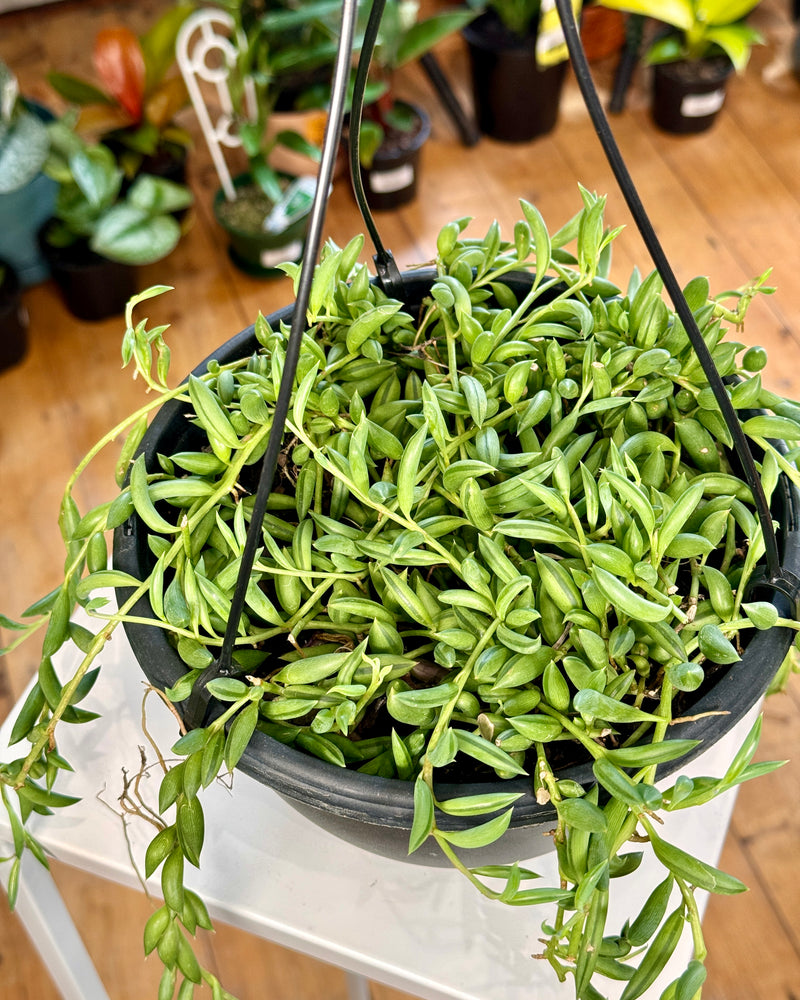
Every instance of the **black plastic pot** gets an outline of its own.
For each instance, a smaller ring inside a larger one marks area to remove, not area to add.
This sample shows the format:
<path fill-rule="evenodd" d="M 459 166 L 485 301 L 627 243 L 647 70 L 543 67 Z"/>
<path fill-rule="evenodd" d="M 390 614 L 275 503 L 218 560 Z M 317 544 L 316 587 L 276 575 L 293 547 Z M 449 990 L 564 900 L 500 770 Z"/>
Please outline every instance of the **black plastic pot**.
<path fill-rule="evenodd" d="M 653 69 L 652 117 L 656 124 L 665 131 L 676 134 L 696 134 L 707 130 L 713 125 L 725 101 L 727 81 L 734 67 L 725 55 L 693 62 L 683 61 L 655 65 Z"/>
<path fill-rule="evenodd" d="M 240 270 L 255 277 L 276 277 L 284 273 L 276 269 L 278 264 L 289 261 L 296 261 L 301 258 L 305 244 L 308 216 L 301 218 L 280 233 L 250 230 L 230 223 L 219 212 L 226 201 L 224 190 L 218 189 L 214 199 L 213 206 L 216 222 L 226 231 L 229 241 L 228 256 Z M 233 184 L 237 189 L 253 185 L 253 179 L 248 173 L 234 177 Z"/>
<path fill-rule="evenodd" d="M 361 167 L 361 174 L 368 203 L 371 208 L 379 211 L 395 209 L 412 201 L 416 196 L 421 149 L 430 134 L 430 120 L 423 108 L 401 101 L 396 102 L 413 113 L 418 125 L 407 134 L 400 132 L 393 133 L 378 149 L 369 168 Z"/>
<path fill-rule="evenodd" d="M 28 342 L 28 315 L 23 303 L 20 283 L 16 273 L 9 263 L 0 258 L 0 372 L 7 370 L 21 361 L 26 353 Z"/>
<path fill-rule="evenodd" d="M 428 865 L 447 864 L 435 844 L 427 842 L 409 858 L 407 848 L 413 813 L 413 783 L 363 774 L 328 764 L 256 732 L 238 766 L 242 771 L 276 791 L 312 821 L 348 841 L 376 854 Z M 761 698 L 791 645 L 794 633 L 790 629 L 776 628 L 753 634 L 741 660 L 730 668 L 721 668 L 713 682 L 700 687 L 690 708 L 692 716 L 711 715 L 671 727 L 668 737 L 702 740 L 695 752 L 659 769 L 659 778 L 668 775 L 723 737 Z M 438 796 L 443 799 L 489 791 L 514 791 L 523 794 L 514 807 L 511 826 L 500 842 L 484 851 L 470 851 L 471 862 L 483 863 L 532 857 L 549 849 L 552 843 L 544 835 L 555 826 L 554 807 L 537 803 L 530 778 L 439 785 Z M 126 622 L 125 629 L 136 659 L 150 682 L 160 689 L 173 685 L 187 670 L 161 628 Z M 157 454 L 196 449 L 202 445 L 201 433 L 188 419 L 186 405 L 171 401 L 158 413 L 142 442 L 147 468 L 158 470 Z M 780 523 L 784 567 L 800 574 L 800 493 L 783 477 L 773 499 L 775 515 Z M 143 580 L 155 562 L 142 524 L 135 516 L 115 532 L 113 566 Z M 249 356 L 258 346 L 252 325 L 219 348 L 211 357 L 224 364 Z M 435 279 L 430 271 L 404 274 L 405 304 L 414 312 Z M 570 778 L 588 786 L 594 783 L 590 760 L 558 771 L 559 778 Z M 520 294 L 530 287 L 531 275 L 514 275 L 504 280 Z M 130 613 L 137 617 L 154 618 L 148 599 L 143 596 Z M 291 319 L 293 305 L 267 317 L 273 328 Z M 779 595 L 774 599 L 782 616 L 792 617 L 788 599 Z M 469 820 L 443 816 L 443 822 L 452 829 L 464 829 Z M 207 358 L 194 372 L 206 372 Z"/>
<path fill-rule="evenodd" d="M 123 313 L 128 299 L 137 292 L 137 270 L 134 266 L 112 261 L 93 252 L 83 240 L 66 247 L 53 247 L 47 240 L 47 225 L 40 233 L 40 245 L 49 263 L 51 274 L 59 288 L 66 306 L 72 315 L 81 320 L 98 321 Z"/>
<path fill-rule="evenodd" d="M 480 132 L 503 142 L 526 142 L 552 131 L 557 122 L 562 88 L 567 66 L 566 61 L 544 68 L 539 67 L 536 60 L 536 34 L 521 38 L 505 28 L 494 13 L 490 11 L 469 24 L 462 32 L 468 46 L 475 113 Z"/>

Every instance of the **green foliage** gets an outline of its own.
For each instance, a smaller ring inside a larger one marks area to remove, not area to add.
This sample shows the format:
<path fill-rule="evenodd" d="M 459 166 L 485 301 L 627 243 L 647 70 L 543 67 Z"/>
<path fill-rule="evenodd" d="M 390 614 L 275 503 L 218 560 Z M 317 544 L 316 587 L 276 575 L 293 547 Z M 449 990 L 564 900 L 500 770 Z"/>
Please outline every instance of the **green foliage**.
<path fill-rule="evenodd" d="M 51 245 L 65 247 L 84 240 L 92 251 L 111 260 L 133 265 L 153 263 L 163 258 L 174 249 L 181 235 L 180 225 L 171 214 L 190 205 L 193 197 L 187 187 L 147 174 L 140 174 L 126 193 L 122 194 L 123 175 L 112 152 L 102 144 L 86 144 L 73 130 L 71 116 L 49 125 L 50 149 L 44 171 L 59 183 L 54 217 L 57 221 L 48 228 L 47 237 Z"/>
<path fill-rule="evenodd" d="M 496 13 L 505 27 L 511 32 L 521 38 L 525 38 L 534 31 L 540 15 L 541 5 L 540 0 L 488 0 L 487 7 Z"/>
<path fill-rule="evenodd" d="M 6 65 L 0 61 L 0 195 L 8 194 L 25 186 L 40 172 L 47 156 L 49 144 L 46 126 L 35 113 L 29 110 L 19 96 L 17 79 Z"/>
<path fill-rule="evenodd" d="M 177 36 L 183 23 L 195 8 L 193 3 L 180 0 L 160 15 L 142 36 L 137 36 L 128 28 L 120 26 L 103 29 L 95 37 L 92 54 L 95 71 L 100 85 L 63 72 L 50 72 L 47 79 L 54 91 L 70 104 L 80 109 L 79 128 L 81 134 L 114 145 L 120 166 L 127 178 L 132 179 L 140 173 L 146 157 L 165 155 L 180 160 L 192 142 L 189 136 L 175 121 L 175 117 L 189 100 L 182 80 L 175 70 L 175 53 Z"/>
<path fill-rule="evenodd" d="M 273 134 L 268 127 L 281 94 L 292 93 L 298 107 L 324 107 L 324 99 L 314 84 L 315 72 L 333 65 L 337 49 L 337 35 L 340 6 L 337 0 L 316 0 L 298 5 L 282 2 L 269 4 L 259 0 L 224 0 L 218 5 L 232 17 L 231 37 L 235 58 L 229 68 L 228 85 L 233 105 L 234 125 L 238 130 L 255 181 L 269 198 L 277 202 L 282 194 L 279 176 L 269 162 L 277 147 L 283 147 L 318 160 L 319 149 L 295 130 L 286 130 Z M 252 93 L 255 106 L 251 107 L 248 92 Z"/>
<path fill-rule="evenodd" d="M 555 905 L 557 917 L 544 925 L 544 955 L 561 979 L 572 973 L 578 998 L 597 996 L 601 977 L 623 980 L 626 1000 L 647 994 L 689 924 L 696 958 L 674 987 L 686 997 L 702 981 L 704 948 L 694 890 L 737 893 L 742 884 L 659 837 L 656 814 L 695 807 L 780 764 L 754 763 L 760 720 L 722 778 L 678 776 L 666 791 L 655 787 L 656 767 L 693 751 L 695 742 L 670 738 L 675 690 L 681 691 L 681 712 L 711 667 L 736 664 L 753 629 L 796 627 L 767 602 L 744 600 L 764 548 L 751 494 L 731 460 L 717 407 L 683 328 L 663 302 L 657 274 L 618 288 L 606 275 L 607 250 L 617 233 L 603 223 L 604 200 L 583 189 L 581 210 L 553 235 L 527 201 L 510 243 L 493 224 L 482 239 L 464 236 L 467 219 L 447 224 L 439 235 L 435 278 L 418 311 L 388 297 L 357 261 L 364 240 L 326 247 L 316 268 L 277 483 L 265 515 L 234 654 L 244 678 L 218 678 L 207 685 L 221 713 L 212 723 L 178 738 L 158 794 L 159 828 L 144 858 L 148 876 L 160 871 L 164 903 L 145 928 L 145 948 L 165 964 L 164 992 L 205 980 L 220 997 L 222 987 L 196 962 L 188 938 L 210 921 L 185 884 L 186 865 L 200 865 L 205 837 L 201 791 L 238 763 L 256 729 L 338 767 L 413 782 L 415 807 L 410 850 L 431 839 L 485 896 L 512 906 Z M 8 624 L 22 641 L 39 631 L 44 645 L 38 677 L 11 734 L 25 754 L 0 769 L 14 840 L 11 885 L 25 850 L 44 856 L 24 824 L 30 814 L 70 805 L 52 786 L 64 762 L 54 749 L 57 725 L 92 721 L 81 706 L 107 635 L 146 593 L 154 625 L 170 635 L 187 671 L 166 696 L 183 701 L 219 651 L 254 504 L 245 484 L 265 450 L 285 361 L 289 327 L 257 318 L 258 352 L 167 388 L 169 354 L 161 327 L 133 319 L 133 309 L 166 289 L 157 287 L 130 302 L 122 352 L 154 397 L 96 445 L 68 485 L 58 518 L 68 557 L 62 586 Z M 513 819 L 514 795 L 492 794 L 436 800 L 437 778 L 446 767 L 449 775 L 530 776 L 539 802 L 555 806 L 560 885 L 530 888 L 519 864 L 471 870 L 459 854 L 499 840 Z M 760 377 L 736 363 L 745 346 L 725 338 L 728 310 L 696 279 L 686 289 L 701 332 L 755 443 L 768 496 L 782 474 L 800 483 L 794 464 L 770 440 L 779 427 L 795 441 L 798 406 L 762 390 Z M 634 836 L 663 864 L 667 878 L 616 934 L 607 927 L 608 902 L 619 878 L 637 868 L 642 854 L 623 851 Z M 198 443 L 147 466 L 136 453 L 148 417 L 173 398 L 189 407 Z M 125 436 L 116 498 L 82 515 L 72 495 L 79 472 L 105 445 Z M 154 568 L 142 582 L 105 567 L 102 535 L 132 515 L 147 533 Z M 564 753 L 592 761 L 595 781 L 585 787 L 559 776 L 550 762 Z M 56 653 L 72 642 L 84 655 L 72 678 L 58 676 Z M 126 591 L 118 611 L 108 611 L 97 589 L 110 586 Z M 96 635 L 72 619 L 77 605 L 100 623 Z M 763 284 L 763 277 L 736 294 L 741 308 Z M 443 816 L 470 817 L 467 827 L 452 831 Z M 296 283 L 300 267 L 284 266 Z"/>
<path fill-rule="evenodd" d="M 649 64 L 673 62 L 680 60 L 698 60 L 721 52 L 727 55 L 737 72 L 742 72 L 748 63 L 752 46 L 763 41 L 761 35 L 744 21 L 746 17 L 758 4 L 758 0 L 646 0 L 599 0 L 600 6 L 653 18 L 671 27 L 673 33 L 658 37 L 647 51 L 645 58 Z"/>

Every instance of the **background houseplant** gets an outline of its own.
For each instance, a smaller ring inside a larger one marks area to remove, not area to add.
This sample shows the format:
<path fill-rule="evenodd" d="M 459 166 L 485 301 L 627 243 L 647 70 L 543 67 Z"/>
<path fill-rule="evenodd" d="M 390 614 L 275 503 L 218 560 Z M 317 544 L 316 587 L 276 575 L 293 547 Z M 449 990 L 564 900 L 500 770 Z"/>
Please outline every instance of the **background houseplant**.
<path fill-rule="evenodd" d="M 485 11 L 463 31 L 469 48 L 473 99 L 479 128 L 488 136 L 505 142 L 526 142 L 553 129 L 557 121 L 561 93 L 566 67 L 564 53 L 554 60 L 543 59 L 541 40 L 538 44 L 541 11 L 539 0 L 490 0 Z"/>
<path fill-rule="evenodd" d="M 627 155 L 647 201 L 659 200 L 667 190 L 674 210 L 658 215 L 666 245 L 680 247 L 680 265 L 687 277 L 713 269 L 718 287 L 737 286 L 764 261 L 774 261 L 781 294 L 755 302 L 742 339 L 768 345 L 773 363 L 764 374 L 764 384 L 797 396 L 794 340 L 779 335 L 796 308 L 797 293 L 790 274 L 797 253 L 789 230 L 775 225 L 767 235 L 760 220 L 788 216 L 792 209 L 794 138 L 790 115 L 770 115 L 770 90 L 757 70 L 768 57 L 760 50 L 735 118 L 728 115 L 703 146 L 703 172 L 687 161 L 634 141 Z M 70 445 L 84 452 L 111 414 L 123 415 L 141 396 L 136 382 L 119 382 L 116 338 L 96 338 L 96 330 L 68 320 L 49 283 L 30 295 L 41 330 L 58 329 L 58 337 L 35 337 L 32 357 L 38 363 L 5 373 L 0 401 L 3 428 L 2 475 L 16 480 L 18 488 L 0 498 L 4 528 L 0 557 L 4 609 L 20 606 L 18 594 L 47 592 L 56 582 L 51 556 L 59 535 L 51 514 L 58 504 L 55 488 L 71 470 Z M 751 891 L 732 901 L 712 900 L 704 927 L 712 943 L 708 989 L 730 997 L 737 990 L 767 998 L 788 991 L 799 974 L 792 946 L 794 899 L 787 871 L 793 872 L 795 766 L 790 766 L 741 790 L 722 866 L 751 884 Z M 568 215 L 575 193 L 563 191 L 562 175 L 575 169 L 575 151 L 581 150 L 581 170 L 603 189 L 612 189 L 588 124 L 582 119 L 526 148 L 506 147 L 502 174 L 493 168 L 498 148 L 488 142 L 469 152 L 460 151 L 437 105 L 430 108 L 435 126 L 421 202 L 439 209 L 416 213 L 413 231 L 385 219 L 393 248 L 402 264 L 432 256 L 441 219 L 459 214 L 459 205 L 473 205 L 478 217 L 473 231 L 483 234 L 496 212 L 508 234 L 517 215 L 515 194 L 536 177 L 537 202 L 548 219 L 559 220 Z M 173 336 L 174 372 L 180 375 L 217 345 L 221 331 L 235 330 L 260 307 L 267 313 L 287 301 L 288 291 L 279 283 L 262 285 L 231 277 L 211 215 L 201 215 L 168 264 L 149 269 L 149 280 L 167 280 L 180 267 L 181 281 L 156 315 L 166 321 L 179 314 L 193 316 L 191 336 Z M 54 864 L 55 873 L 104 979 L 115 996 L 139 999 L 153 981 L 155 963 L 141 964 L 139 937 L 128 933 L 133 922 L 143 923 L 149 908 L 144 896 Z M 223 926 L 205 944 L 206 952 L 245 996 L 256 976 L 270 979 L 278 996 L 294 996 L 298 976 L 310 992 L 343 988 L 341 972 Z M 29 53 L 22 79 L 30 91 L 36 66 L 65 65 L 64 24 L 81 23 L 86 38 L 94 35 L 91 7 L 55 4 L 24 15 L 5 15 L 0 49 L 12 64 L 20 50 Z M 762 753 L 769 757 L 796 756 L 796 692 L 768 702 Z M 15 919 L 0 911 L 4 939 L 14 948 L 10 990 L 18 974 L 39 998 L 56 995 Z M 342 184 L 333 193 L 329 230 L 341 245 L 359 227 L 349 193 Z M 21 691 L 33 665 L 20 650 L 0 662 L 11 687 L 5 706 Z M 106 462 L 87 478 L 84 489 L 92 504 L 106 495 L 111 472 Z M 32 474 L 16 477 L 44 452 L 44 440 L 60 443 L 47 458 L 52 486 Z M 759 966 L 738 944 L 755 925 L 763 929 Z M 618 242 L 616 261 L 623 274 L 637 256 L 635 235 Z M 74 392 L 85 375 L 85 355 L 91 349 L 94 386 L 115 387 L 113 392 Z M 719 236 L 712 264 L 706 239 L 685 239 L 685 234 L 710 231 Z M 627 218 L 612 190 L 608 218 L 616 224 Z M 202 178 L 212 171 L 204 148 L 197 149 L 197 170 Z M 69 414 L 68 433 L 50 419 L 53 412 Z M 492 199 L 478 202 L 469 195 L 479 182 Z M 745 182 L 757 172 L 765 181 L 755 189 Z M 376 996 L 396 996 L 387 986 L 374 986 Z M 772 15 L 779 19 L 785 4 L 770 3 Z M 417 73 L 404 75 L 412 94 Z M 51 401 L 46 412 L 34 403 L 37 398 Z M 730 170 L 731 156 L 743 169 Z M 632 129 L 642 117 L 634 111 Z"/>
<path fill-rule="evenodd" d="M 190 140 L 187 132 L 175 122 L 176 114 L 189 102 L 181 76 L 175 72 L 175 43 L 180 26 L 194 9 L 194 4 L 182 2 L 168 8 L 141 37 L 126 26 L 103 28 L 95 38 L 92 55 L 95 71 L 102 86 L 63 72 L 49 72 L 48 80 L 53 89 L 70 104 L 81 107 L 77 127 L 80 133 L 102 142 L 114 151 L 128 182 L 142 171 L 182 183 L 186 178 L 186 155 Z"/>
<path fill-rule="evenodd" d="M 724 101 L 726 81 L 731 71 L 744 72 L 753 45 L 762 41 L 759 33 L 744 20 L 758 4 L 758 0 L 742 0 L 732 3 L 721 0 L 681 0 L 667 4 L 632 1 L 600 0 L 602 6 L 652 18 L 669 27 L 652 42 L 644 56 L 645 63 L 654 66 L 652 114 L 657 124 L 669 132 L 694 133 L 704 131 L 712 125 Z"/>
<path fill-rule="evenodd" d="M 214 979 L 192 959 L 180 922 L 192 933 L 196 923 L 178 903 L 184 858 L 197 864 L 202 844 L 199 787 L 240 761 L 256 728 L 329 763 L 414 780 L 413 849 L 432 837 L 484 894 L 521 904 L 558 903 L 545 954 L 560 975 L 572 968 L 582 997 L 594 975 L 629 978 L 628 997 L 649 986 L 685 921 L 692 927 L 697 953 L 679 988 L 702 982 L 702 937 L 691 885 L 726 894 L 742 890 L 739 881 L 689 858 L 656 835 L 650 816 L 703 801 L 775 765 L 750 766 L 757 729 L 720 781 L 677 783 L 663 795 L 652 786 L 656 765 L 695 748 L 681 739 L 665 739 L 675 693 L 696 691 L 709 665 L 736 663 L 735 635 L 789 624 L 772 604 L 744 599 L 761 550 L 746 488 L 724 456 L 725 434 L 690 346 L 661 301 L 658 278 L 634 279 L 623 300 L 603 274 L 604 252 L 615 234 L 602 228 L 603 200 L 584 192 L 582 212 L 550 238 L 536 209 L 527 202 L 512 245 L 493 226 L 482 241 L 461 240 L 464 219 L 441 231 L 436 273 L 419 323 L 368 281 L 362 264 L 345 287 L 362 240 L 325 255 L 312 290 L 309 319 L 316 337 L 306 338 L 291 412 L 286 481 L 277 488 L 246 600 L 246 630 L 233 663 L 249 680 L 227 677 L 209 682 L 222 713 L 172 747 L 180 759 L 161 782 L 160 809 L 177 804 L 147 851 L 146 871 L 160 873 L 166 903 L 149 920 L 144 942 L 166 963 L 165 981 Z M 287 333 L 282 317 L 255 325 L 263 359 L 212 362 L 182 387 L 167 390 L 164 328 L 133 323 L 130 309 L 123 353 L 158 396 L 132 417 L 119 475 L 131 475 L 118 498 L 80 516 L 69 489 L 62 506 L 62 529 L 75 557 L 66 579 L 22 633 L 45 629 L 45 660 L 11 739 L 30 733 L 35 744 L 26 761 L 6 767 L 5 784 L 21 789 L 20 808 L 63 804 L 31 781 L 57 716 L 83 699 L 110 622 L 143 622 L 136 600 L 148 593 L 157 621 L 172 634 L 185 671 L 167 693 L 181 703 L 210 663 L 226 619 L 250 503 L 237 491 L 265 447 Z M 434 773 L 459 757 L 511 777 L 527 755 L 539 801 L 552 801 L 558 812 L 557 846 L 566 887 L 522 888 L 517 866 L 471 871 L 452 851 L 492 844 L 511 824 L 517 789 L 456 802 L 438 799 Z M 781 415 L 748 418 L 744 428 L 762 448 L 764 488 L 770 497 L 781 473 L 799 475 L 765 436 L 800 437 L 794 406 L 760 388 L 761 356 L 721 340 L 721 318 L 738 322 L 763 279 L 736 295 L 730 311 L 699 278 L 686 291 L 722 372 L 745 376 L 734 405 L 766 402 Z M 614 955 L 600 953 L 608 875 L 626 868 L 616 854 L 638 826 L 680 890 L 674 913 L 654 902 L 648 935 L 625 931 Z M 143 432 L 143 415 L 182 396 L 200 432 L 179 431 L 178 445 L 146 468 L 144 452 L 128 465 Z M 106 571 L 103 532 L 132 514 L 147 524 L 150 571 L 142 583 L 121 569 Z M 560 743 L 582 745 L 595 756 L 594 775 L 610 800 L 552 770 L 550 751 Z M 375 730 L 352 758 L 346 735 L 363 724 L 373 698 L 385 703 L 389 731 Z M 74 679 L 60 681 L 49 657 L 72 636 L 87 654 Z M 68 624 L 73 597 L 107 623 L 96 636 Z M 123 587 L 121 612 L 106 612 L 91 594 L 106 585 Z M 537 269 L 532 281 L 503 293 L 503 277 L 526 262 Z M 645 945 L 656 934 L 641 971 L 625 971 L 626 949 Z M 475 818 L 455 832 L 440 821 L 440 811 Z M 748 556 L 737 555 L 740 528 L 754 540 Z M 377 346 L 407 351 L 384 364 Z M 295 649 L 268 646 L 291 631 Z"/>
<path fill-rule="evenodd" d="M 192 92 L 192 101 L 209 143 L 217 147 L 217 169 L 222 184 L 213 201 L 215 218 L 229 235 L 231 259 L 242 269 L 257 276 L 276 275 L 275 265 L 285 259 L 298 259 L 302 252 L 310 199 L 306 184 L 279 167 L 281 150 L 315 161 L 320 153 L 312 141 L 293 128 L 276 130 L 271 125 L 284 85 L 295 102 L 308 73 L 308 87 L 314 84 L 314 71 L 324 67 L 330 60 L 331 49 L 325 17 L 331 17 L 332 7 L 329 3 L 308 4 L 295 9 L 282 6 L 266 9 L 262 4 L 236 1 L 216 8 L 204 8 L 186 22 L 179 36 L 179 62 Z M 226 131 L 236 138 L 225 145 L 241 145 L 247 165 L 231 182 L 226 164 L 218 162 L 223 156 L 211 122 L 217 97 L 208 97 L 202 84 L 211 82 L 202 65 L 194 63 L 191 52 L 195 33 L 203 23 L 214 26 L 215 47 L 224 67 L 225 106 L 231 110 L 222 112 Z"/>
<path fill-rule="evenodd" d="M 47 277 L 47 267 L 37 245 L 36 236 L 39 226 L 50 216 L 55 198 L 55 184 L 41 172 L 50 145 L 45 122 L 53 117 L 43 106 L 25 101 L 20 97 L 16 78 L 6 65 L 0 61 L 0 254 L 13 266 L 23 284 L 33 284 Z"/>
<path fill-rule="evenodd" d="M 398 207 L 412 200 L 416 193 L 420 151 L 430 132 L 430 120 L 422 108 L 399 99 L 396 93 L 396 73 L 401 67 L 419 59 L 450 35 L 462 29 L 473 20 L 475 13 L 467 9 L 439 11 L 419 19 L 419 5 L 413 0 L 390 0 L 384 10 L 371 67 L 373 85 L 383 89 L 383 93 L 366 105 L 359 150 L 365 191 L 370 207 L 381 210 Z"/>
<path fill-rule="evenodd" d="M 51 143 L 45 170 L 59 185 L 53 217 L 42 229 L 40 241 L 70 311 L 80 318 L 96 320 L 121 312 L 136 288 L 136 266 L 159 261 L 173 250 L 181 236 L 181 226 L 172 214 L 189 206 L 193 198 L 188 187 L 142 172 L 123 194 L 123 173 L 110 149 L 101 143 L 87 144 L 75 132 L 70 117 L 48 126 Z"/>

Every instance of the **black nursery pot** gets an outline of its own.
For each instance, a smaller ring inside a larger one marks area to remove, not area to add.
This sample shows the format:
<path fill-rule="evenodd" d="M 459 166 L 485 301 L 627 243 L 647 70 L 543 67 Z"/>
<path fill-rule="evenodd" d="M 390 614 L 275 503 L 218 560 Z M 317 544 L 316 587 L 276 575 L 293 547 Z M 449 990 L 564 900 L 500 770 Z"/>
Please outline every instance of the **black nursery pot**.
<path fill-rule="evenodd" d="M 28 342 L 28 314 L 23 304 L 20 282 L 14 269 L 7 263 L 0 259 L 0 372 L 10 368 L 20 362 L 26 353 Z"/>
<path fill-rule="evenodd" d="M 727 81 L 733 67 L 727 57 L 720 56 L 695 62 L 682 61 L 655 65 L 653 69 L 653 87 L 652 116 L 655 123 L 664 130 L 676 134 L 693 134 L 706 131 L 713 125 L 725 100 Z"/>
<path fill-rule="evenodd" d="M 84 241 L 62 248 L 52 246 L 47 240 L 47 226 L 41 232 L 39 238 L 43 253 L 47 258 L 52 276 L 59 288 L 66 306 L 72 315 L 81 320 L 98 321 L 123 313 L 127 302 L 137 291 L 137 271 L 134 266 L 110 260 L 92 252 Z"/>
<path fill-rule="evenodd" d="M 413 782 L 358 773 L 321 761 L 256 731 L 237 767 L 274 790 L 314 823 L 347 841 L 381 856 L 436 867 L 449 864 L 433 841 L 427 841 L 412 855 L 408 856 L 408 840 L 413 818 Z M 696 692 L 690 709 L 694 720 L 671 727 L 667 738 L 698 739 L 702 745 L 679 760 L 659 767 L 658 778 L 664 778 L 720 740 L 762 697 L 793 642 L 793 630 L 779 627 L 753 634 L 740 661 L 731 668 L 723 667 Z M 437 797 L 441 799 L 492 792 L 519 792 L 522 797 L 515 803 L 510 827 L 499 843 L 470 852 L 470 861 L 477 864 L 509 862 L 542 854 L 550 850 L 553 841 L 545 836 L 556 824 L 555 808 L 537 803 L 531 778 L 438 784 Z M 188 670 L 160 628 L 127 622 L 124 627 L 136 659 L 150 682 L 160 690 L 173 685 Z M 149 471 L 158 470 L 157 454 L 197 449 L 202 443 L 198 429 L 189 422 L 187 405 L 173 401 L 161 408 L 140 445 Z M 781 525 L 782 566 L 800 575 L 800 495 L 787 478 L 782 477 L 773 499 L 774 512 Z M 114 567 L 143 580 L 155 562 L 146 540 L 147 530 L 135 516 L 115 531 L 113 555 Z M 252 355 L 259 347 L 252 325 L 226 343 L 194 370 L 197 375 L 204 374 L 211 357 L 223 365 Z M 435 276 L 432 271 L 404 273 L 405 305 L 413 312 L 429 292 Z M 557 770 L 558 779 L 571 779 L 590 787 L 595 782 L 590 760 Z M 509 275 L 503 280 L 521 297 L 530 286 L 531 275 Z M 142 596 L 130 613 L 135 617 L 154 618 L 148 598 Z M 293 305 L 267 317 L 272 328 L 291 320 Z M 449 829 L 467 829 L 470 820 L 442 815 L 440 824 Z M 789 600 L 778 593 L 773 599 L 782 617 L 793 617 Z M 120 590 L 120 602 L 132 592 Z"/>
<path fill-rule="evenodd" d="M 557 122 L 562 89 L 567 67 L 566 61 L 544 68 L 536 64 L 536 34 L 521 38 L 511 32 L 490 12 L 481 16 L 464 28 L 462 34 L 467 42 L 471 67 L 473 99 L 478 127 L 483 134 L 504 142 L 526 142 L 552 131 Z"/>
<path fill-rule="evenodd" d="M 430 120 L 424 110 L 407 102 L 398 101 L 400 105 L 411 111 L 417 122 L 416 126 L 408 133 L 397 131 L 390 133 L 376 152 L 370 168 L 361 167 L 361 175 L 368 203 L 371 208 L 381 211 L 395 209 L 412 201 L 416 197 L 421 150 L 430 133 Z"/>

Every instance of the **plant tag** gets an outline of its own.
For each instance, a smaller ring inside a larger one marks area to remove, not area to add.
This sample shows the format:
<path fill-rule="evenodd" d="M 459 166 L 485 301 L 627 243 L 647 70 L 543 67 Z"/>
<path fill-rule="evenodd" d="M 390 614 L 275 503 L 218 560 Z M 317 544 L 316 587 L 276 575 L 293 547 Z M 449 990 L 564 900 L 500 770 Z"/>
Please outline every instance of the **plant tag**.
<path fill-rule="evenodd" d="M 274 206 L 263 222 L 263 229 L 268 232 L 277 233 L 283 232 L 293 223 L 300 219 L 309 212 L 313 201 L 316 185 L 316 179 L 311 176 L 302 176 L 293 181 L 286 189 L 283 196 Z"/>
<path fill-rule="evenodd" d="M 274 267 L 281 263 L 295 261 L 299 258 L 302 252 L 303 245 L 301 240 L 295 240 L 289 244 L 278 248 L 264 249 L 259 256 L 259 261 L 262 267 L 269 268 Z"/>
<path fill-rule="evenodd" d="M 399 167 L 384 171 L 372 170 L 369 175 L 371 187 L 375 193 L 386 193 L 400 191 L 412 185 L 415 177 L 413 164 L 408 163 Z"/>
<path fill-rule="evenodd" d="M 538 30 L 536 38 L 536 59 L 540 67 L 547 67 L 558 63 L 568 58 L 568 52 L 559 14 L 554 0 L 541 0 L 539 17 Z M 573 14 L 576 18 L 581 3 L 573 0 L 572 4 Z"/>
<path fill-rule="evenodd" d="M 725 90 L 721 88 L 710 93 L 686 95 L 681 102 L 681 114 L 688 118 L 698 118 L 716 113 L 724 104 Z"/>

